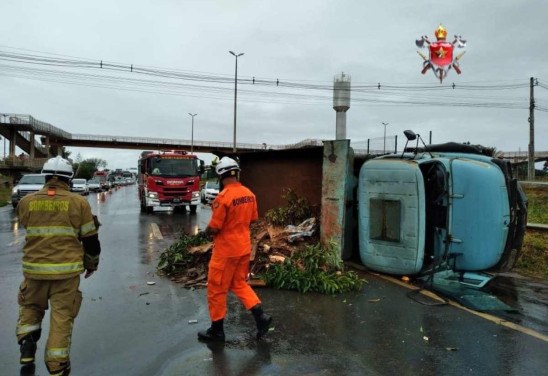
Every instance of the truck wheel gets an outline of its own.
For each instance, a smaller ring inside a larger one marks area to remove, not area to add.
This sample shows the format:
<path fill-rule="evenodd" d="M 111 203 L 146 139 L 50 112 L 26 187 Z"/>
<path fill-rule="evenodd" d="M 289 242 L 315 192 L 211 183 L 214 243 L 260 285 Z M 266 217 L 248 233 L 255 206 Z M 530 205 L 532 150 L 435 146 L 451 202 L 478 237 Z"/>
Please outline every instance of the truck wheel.
<path fill-rule="evenodd" d="M 144 199 L 141 195 L 140 200 L 140 210 L 142 213 L 146 212 L 146 208 Z"/>
<path fill-rule="evenodd" d="M 197 205 L 189 205 L 190 212 L 191 214 L 195 214 L 197 211 Z"/>
<path fill-rule="evenodd" d="M 149 214 L 153 213 L 153 207 L 151 206 L 146 206 L 146 213 Z"/>

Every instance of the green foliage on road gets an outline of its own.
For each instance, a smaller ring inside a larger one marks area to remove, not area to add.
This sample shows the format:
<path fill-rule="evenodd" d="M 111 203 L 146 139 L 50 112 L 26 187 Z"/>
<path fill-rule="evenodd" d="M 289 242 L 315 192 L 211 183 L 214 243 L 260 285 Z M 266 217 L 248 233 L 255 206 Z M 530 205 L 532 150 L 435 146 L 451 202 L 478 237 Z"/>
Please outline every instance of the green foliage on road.
<path fill-rule="evenodd" d="M 200 262 L 200 255 L 195 255 L 188 252 L 189 248 L 207 243 L 209 240 L 203 232 L 201 232 L 196 235 L 182 234 L 179 239 L 162 252 L 159 258 L 158 269 L 167 275 L 170 276 L 178 274 L 183 270 L 193 267 L 196 263 Z"/>
<path fill-rule="evenodd" d="M 310 245 L 301 251 L 297 252 L 291 257 L 286 258 L 284 263 L 280 264 L 271 264 L 261 276 L 269 286 L 281 289 L 294 290 L 304 293 L 309 292 L 317 292 L 327 294 L 337 294 L 352 291 L 360 290 L 366 280 L 359 278 L 358 274 L 352 271 L 344 271 L 343 263 L 338 254 L 335 247 L 323 248 L 318 244 L 315 245 Z"/>
<path fill-rule="evenodd" d="M 288 201 L 286 206 L 271 209 L 266 213 L 265 218 L 268 222 L 276 226 L 297 225 L 312 216 L 311 204 L 304 198 L 298 196 L 291 188 L 286 188 L 281 197 Z"/>

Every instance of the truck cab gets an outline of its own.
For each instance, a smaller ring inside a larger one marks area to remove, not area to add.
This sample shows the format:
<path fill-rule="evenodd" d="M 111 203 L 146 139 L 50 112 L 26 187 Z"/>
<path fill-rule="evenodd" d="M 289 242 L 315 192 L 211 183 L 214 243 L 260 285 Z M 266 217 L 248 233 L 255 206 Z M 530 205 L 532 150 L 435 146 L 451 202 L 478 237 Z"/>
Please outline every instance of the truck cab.
<path fill-rule="evenodd" d="M 449 143 L 441 145 L 430 145 L 421 150 L 416 149 L 411 153 L 379 157 L 364 163 L 360 171 L 358 187 L 359 215 L 359 241 L 360 257 L 365 266 L 378 271 L 401 275 L 420 274 L 442 265 L 454 271 L 510 270 L 519 254 L 526 224 L 526 199 L 516 180 L 512 178 L 510 169 L 501 161 L 483 154 L 480 149 L 466 145 Z"/>

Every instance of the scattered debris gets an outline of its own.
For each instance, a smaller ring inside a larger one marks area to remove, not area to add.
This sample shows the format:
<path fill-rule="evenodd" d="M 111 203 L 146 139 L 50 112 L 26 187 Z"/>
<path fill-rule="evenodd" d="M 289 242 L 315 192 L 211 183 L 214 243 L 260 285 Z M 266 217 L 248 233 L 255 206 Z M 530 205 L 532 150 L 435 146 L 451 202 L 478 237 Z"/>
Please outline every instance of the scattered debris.
<path fill-rule="evenodd" d="M 149 294 L 149 292 L 142 292 L 144 293 L 140 293 L 139 296 L 141 296 Z"/>
<path fill-rule="evenodd" d="M 155 282 L 153 281 L 149 281 L 148 280 L 147 285 L 155 285 Z"/>
<path fill-rule="evenodd" d="M 190 319 L 192 320 L 188 320 L 188 324 L 194 324 L 198 323 L 198 320 L 194 319 Z"/>
<path fill-rule="evenodd" d="M 446 347 L 446 350 L 449 351 L 457 351 L 460 349 L 453 347 Z"/>
<path fill-rule="evenodd" d="M 286 236 L 287 242 L 293 243 L 296 241 L 301 240 L 305 237 L 312 237 L 316 230 L 316 218 L 312 217 L 312 218 L 307 219 L 297 226 L 290 225 L 286 226 L 283 232 Z"/>
<path fill-rule="evenodd" d="M 423 340 L 427 342 L 429 341 L 429 337 L 425 336 L 423 336 Z"/>
<path fill-rule="evenodd" d="M 190 247 L 188 250 L 189 253 L 194 254 L 198 253 L 201 254 L 205 253 L 213 249 L 213 242 L 208 242 L 208 243 L 198 246 Z"/>
<path fill-rule="evenodd" d="M 359 289 L 365 281 L 353 272 L 344 270 L 344 266 L 337 250 L 332 245 L 324 248 L 319 245 L 318 220 L 312 215 L 313 211 L 306 200 L 298 198 L 292 190 L 287 190 L 284 197 L 288 199 L 288 206 L 269 211 L 264 218 L 251 224 L 251 235 L 252 245 L 250 259 L 250 271 L 248 277 L 248 283 L 253 286 L 268 286 L 305 292 L 316 292 L 334 294 Z M 195 235 L 182 234 L 179 239 L 160 254 L 158 268 L 161 273 L 170 277 L 172 281 L 183 284 L 185 288 L 193 289 L 206 287 L 209 260 L 212 252 L 213 244 L 203 231 Z"/>
<path fill-rule="evenodd" d="M 285 261 L 285 256 L 275 255 L 269 255 L 269 259 L 271 263 L 284 263 Z"/>
<path fill-rule="evenodd" d="M 372 303 L 376 303 L 381 301 L 383 299 L 381 298 L 378 298 L 374 299 L 369 299 L 368 302 Z"/>

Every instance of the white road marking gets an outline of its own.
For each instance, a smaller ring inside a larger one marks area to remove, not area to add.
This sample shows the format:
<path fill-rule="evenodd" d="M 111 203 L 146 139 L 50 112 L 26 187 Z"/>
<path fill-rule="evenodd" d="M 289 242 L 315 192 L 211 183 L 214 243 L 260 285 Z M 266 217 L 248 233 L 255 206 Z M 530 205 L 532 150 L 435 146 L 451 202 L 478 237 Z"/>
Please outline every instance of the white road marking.
<path fill-rule="evenodd" d="M 154 236 L 155 237 L 160 240 L 163 240 L 163 236 L 157 224 L 155 223 L 151 223 L 152 232 Z"/>

